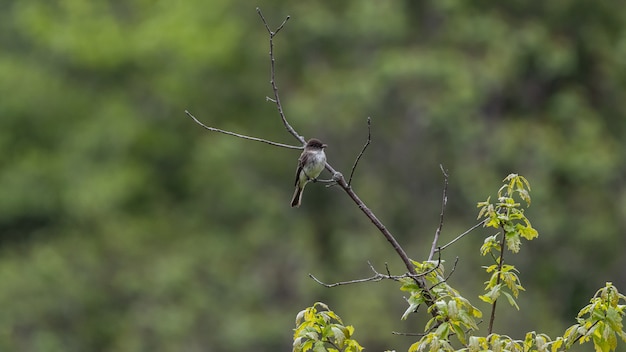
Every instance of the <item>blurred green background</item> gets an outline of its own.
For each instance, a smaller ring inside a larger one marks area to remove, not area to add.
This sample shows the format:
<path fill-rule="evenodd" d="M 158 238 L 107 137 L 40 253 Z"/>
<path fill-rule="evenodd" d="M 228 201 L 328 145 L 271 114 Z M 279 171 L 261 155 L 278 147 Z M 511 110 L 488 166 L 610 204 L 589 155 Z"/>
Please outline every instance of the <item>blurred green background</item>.
<path fill-rule="evenodd" d="M 443 0 L 207 1 L 3 0 L 0 9 L 0 351 L 289 351 L 296 312 L 321 299 L 357 329 L 355 338 L 370 351 L 405 350 L 417 338 L 391 335 L 391 331 L 421 332 L 423 313 L 400 322 L 406 304 L 395 282 L 324 288 L 307 277 L 308 272 L 328 282 L 369 276 L 368 260 L 382 271 L 386 262 L 394 274 L 403 273 L 402 264 L 389 245 L 339 188 L 308 185 L 301 209 L 289 208 L 298 151 L 278 148 L 205 131 L 184 115 L 185 108 L 208 125 L 295 145 L 281 123 L 274 104 L 264 101 L 270 95 L 267 33 L 254 9 L 259 5 L 274 28 L 289 14 L 292 18 L 276 39 L 277 78 L 285 111 L 293 126 L 306 137 L 316 136 L 328 144 L 328 161 L 346 176 L 367 135 L 366 117 L 371 116 L 373 141 L 359 166 L 352 186 L 416 260 L 425 260 L 439 218 L 443 164 L 450 172 L 449 202 L 441 240 L 445 243 L 476 223 L 476 203 L 494 195 L 505 175 L 515 171 L 530 179 L 534 205 L 526 212 L 541 236 L 509 260 L 519 268 L 524 286 L 519 311 L 501 304 L 495 330 L 520 338 L 531 329 L 555 335 L 574 322 L 575 314 L 607 280 L 626 292 L 626 10 L 626 1 L 459 1 Z M 449 267 L 457 255 L 461 260 L 450 282 L 487 314 L 489 308 L 477 299 L 485 279 L 478 250 L 488 231 L 480 229 L 443 253 Z"/>

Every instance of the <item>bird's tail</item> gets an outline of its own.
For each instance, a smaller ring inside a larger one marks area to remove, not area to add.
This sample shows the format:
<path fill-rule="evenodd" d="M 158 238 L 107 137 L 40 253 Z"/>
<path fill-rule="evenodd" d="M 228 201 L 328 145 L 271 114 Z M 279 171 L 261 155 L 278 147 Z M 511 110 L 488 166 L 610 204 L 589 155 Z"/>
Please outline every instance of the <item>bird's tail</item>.
<path fill-rule="evenodd" d="M 304 187 L 300 187 L 299 183 L 296 187 L 291 203 L 291 206 L 294 207 L 299 207 L 301 203 L 302 196 L 303 190 Z"/>

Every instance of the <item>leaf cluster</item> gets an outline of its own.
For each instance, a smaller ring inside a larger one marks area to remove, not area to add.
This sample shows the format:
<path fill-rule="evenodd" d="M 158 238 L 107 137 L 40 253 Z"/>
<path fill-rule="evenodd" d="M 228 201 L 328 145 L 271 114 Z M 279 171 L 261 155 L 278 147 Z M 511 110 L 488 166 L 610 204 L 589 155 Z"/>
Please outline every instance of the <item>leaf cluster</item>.
<path fill-rule="evenodd" d="M 453 352 L 502 351 L 519 352 L 547 352 L 568 351 L 577 341 L 581 344 L 592 341 L 596 352 L 608 352 L 617 350 L 617 337 L 626 342 L 626 334 L 623 327 L 626 296 L 620 293 L 612 283 L 608 283 L 594 295 L 589 304 L 578 312 L 576 324 L 567 329 L 563 335 L 553 338 L 546 334 L 533 331 L 526 333 L 523 340 L 517 340 L 509 336 L 492 332 L 497 300 L 502 293 L 511 305 L 520 310 L 515 300 L 524 289 L 520 283 L 518 271 L 513 265 L 505 264 L 503 255 L 506 247 L 513 253 L 519 253 L 521 238 L 531 240 L 539 235 L 524 214 L 518 199 L 530 206 L 530 183 L 522 176 L 511 174 L 503 180 L 504 184 L 498 191 L 498 201 L 494 204 L 489 200 L 479 203 L 479 219 L 484 218 L 483 226 L 497 228 L 501 235 L 488 236 L 481 248 L 481 255 L 491 254 L 496 264 L 485 267 L 487 273 L 492 274 L 485 287 L 486 293 L 478 297 L 483 301 L 492 305 L 488 334 L 484 336 L 476 335 L 482 312 L 448 283 L 444 273 L 443 261 L 412 261 L 418 275 L 428 283 L 428 288 L 418 284 L 416 278 L 409 275 L 398 279 L 401 290 L 411 294 L 407 300 L 409 305 L 401 318 L 405 319 L 422 305 L 431 303 L 426 312 L 432 316 L 425 325 L 421 338 L 410 346 L 408 351 Z M 300 312 L 296 320 L 297 329 L 294 335 L 294 351 L 361 351 L 361 346 L 355 341 L 350 339 L 354 330 L 351 326 L 344 327 L 339 317 L 320 302 Z M 318 306 L 327 311 L 317 312 Z M 347 346 L 359 346 L 352 350 Z M 330 323 L 334 319 L 340 323 Z"/>
<path fill-rule="evenodd" d="M 478 219 L 484 218 L 484 227 L 491 227 L 502 230 L 502 237 L 497 235 L 487 236 L 480 250 L 483 256 L 490 255 L 494 260 L 495 264 L 485 267 L 486 272 L 492 274 L 485 287 L 486 294 L 479 296 L 480 299 L 490 304 L 495 304 L 500 294 L 504 294 L 510 304 L 520 309 L 515 300 L 518 296 L 520 291 L 524 289 L 520 282 L 517 269 L 513 266 L 503 262 L 504 246 L 514 253 L 519 253 L 522 238 L 529 240 L 536 238 L 538 234 L 524 214 L 521 203 L 517 201 L 516 196 L 529 207 L 531 203 L 530 190 L 530 184 L 524 177 L 516 174 L 510 174 L 503 181 L 504 185 L 498 190 L 498 201 L 494 204 L 490 202 L 490 196 L 486 201 L 478 203 L 479 211 Z M 507 288 L 508 292 L 501 289 Z"/>
<path fill-rule="evenodd" d="M 529 206 L 531 205 L 530 190 L 530 185 L 524 177 L 516 174 L 510 174 L 502 181 L 506 183 L 498 190 L 498 199 L 496 203 L 491 203 L 491 197 L 477 205 L 480 209 L 478 219 L 485 218 L 485 227 L 492 227 L 498 229 L 503 229 L 506 240 L 506 244 L 508 249 L 515 253 L 520 251 L 521 237 L 531 240 L 538 236 L 538 232 L 533 228 L 530 222 L 526 217 L 520 203 L 516 201 L 515 196 L 517 196 Z M 493 236 L 487 238 L 481 250 L 482 255 L 490 254 L 494 250 L 498 250 L 499 246 L 496 240 Z"/>
<path fill-rule="evenodd" d="M 351 339 L 355 329 L 351 326 L 345 326 L 339 316 L 329 309 L 327 305 L 317 301 L 312 307 L 309 307 L 299 312 L 296 318 L 296 328 L 294 333 L 293 352 L 300 352 L 312 351 L 317 352 L 361 352 L 363 349 L 356 340 Z"/>
<path fill-rule="evenodd" d="M 426 345 L 444 349 L 451 347 L 449 339 L 454 334 L 460 343 L 467 344 L 465 330 L 477 330 L 478 326 L 476 320 L 482 316 L 481 311 L 475 307 L 456 290 L 445 281 L 443 265 L 438 262 L 426 261 L 421 263 L 414 262 L 416 269 L 426 280 L 431 285 L 427 293 L 436 302 L 428 308 L 428 313 L 434 316 L 426 323 L 424 336 L 417 342 L 410 347 L 409 351 L 416 351 Z M 416 312 L 419 306 L 426 303 L 425 290 L 421 289 L 411 278 L 402 278 L 400 290 L 410 292 L 408 300 L 409 306 L 401 318 L 406 319 L 410 313 Z"/>

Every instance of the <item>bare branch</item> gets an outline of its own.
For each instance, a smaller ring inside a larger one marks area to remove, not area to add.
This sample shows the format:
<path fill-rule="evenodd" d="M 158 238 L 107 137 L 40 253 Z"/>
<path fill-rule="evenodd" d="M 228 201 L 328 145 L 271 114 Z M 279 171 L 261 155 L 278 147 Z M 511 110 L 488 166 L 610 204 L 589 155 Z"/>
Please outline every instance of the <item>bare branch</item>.
<path fill-rule="evenodd" d="M 459 240 L 463 237 L 468 234 L 472 231 L 481 226 L 488 220 L 486 219 L 482 221 L 473 226 L 469 229 L 464 232 L 451 241 L 445 245 L 441 247 L 438 248 L 437 251 L 441 251 L 445 249 Z"/>
<path fill-rule="evenodd" d="M 416 282 L 421 288 L 425 289 L 426 298 L 432 303 L 432 298 L 427 290 L 427 286 L 424 280 L 418 274 L 411 260 L 392 234 L 376 216 L 365 204 L 352 189 L 347 183 L 342 174 L 338 172 L 327 162 L 326 164 L 326 168 L 333 176 L 333 178 L 337 183 L 357 205 L 359 208 L 379 230 L 391 245 L 401 259 L 404 263 L 408 271 L 416 281 Z"/>
<path fill-rule="evenodd" d="M 447 197 L 448 179 L 449 177 L 446 171 L 440 163 L 440 168 L 444 176 L 444 185 L 443 190 L 442 203 L 440 217 L 440 221 L 435 233 L 433 241 L 429 255 L 428 260 L 431 260 L 434 255 L 435 251 L 437 248 L 437 243 L 443 226 L 445 209 L 447 204 Z"/>
<path fill-rule="evenodd" d="M 384 279 L 389 279 L 397 281 L 402 278 L 409 277 L 409 275 L 407 274 L 397 276 L 381 274 L 374 267 L 368 260 L 368 264 L 371 270 L 373 271 L 374 275 L 368 278 L 358 279 L 346 281 L 337 282 L 332 284 L 328 284 L 321 281 L 311 274 L 308 275 L 319 284 L 326 287 L 330 288 L 342 285 L 354 284 L 358 283 L 369 282 L 376 282 L 380 281 Z"/>
<path fill-rule="evenodd" d="M 369 116 L 367 119 L 368 133 L 368 137 L 366 142 L 361 151 L 357 157 L 352 168 L 349 179 L 348 184 L 348 186 L 351 186 L 351 182 L 353 177 L 354 172 L 357 166 L 360 159 L 369 145 L 371 141 L 371 119 Z"/>
<path fill-rule="evenodd" d="M 197 123 L 197 124 L 210 131 L 217 132 L 233 136 L 240 138 L 266 143 L 275 146 L 292 149 L 303 149 L 303 146 L 295 146 L 274 142 L 260 138 L 248 136 L 228 131 L 212 127 L 207 126 L 201 122 L 187 110 L 184 112 Z"/>
<path fill-rule="evenodd" d="M 357 195 L 346 181 L 342 174 L 338 172 L 327 162 L 326 169 L 333 175 L 333 179 L 341 186 L 348 195 L 379 230 L 392 246 L 404 263 L 408 271 L 412 276 L 418 285 L 425 290 L 424 295 L 429 306 L 435 303 L 428 291 L 427 285 L 423 278 L 419 277 L 413 264 L 404 250 L 390 232 Z M 274 102 L 276 103 L 279 114 L 287 130 L 304 145 L 305 141 L 288 123 L 283 111 L 278 92 L 278 88 L 275 81 L 275 60 L 273 50 L 273 39 L 276 33 L 271 31 L 266 21 L 259 8 L 256 9 L 263 22 L 269 34 L 270 52 L 269 52 L 271 64 L 270 69 L 271 84 L 274 92 Z M 279 29 L 283 27 L 285 20 Z"/>
<path fill-rule="evenodd" d="M 367 278 L 350 280 L 346 281 L 342 281 L 330 284 L 325 283 L 318 279 L 313 275 L 309 273 L 309 277 L 311 278 L 319 284 L 328 288 L 339 286 L 367 282 L 377 282 L 386 279 L 397 281 L 403 278 L 409 278 L 416 279 L 416 274 L 407 273 L 400 275 L 391 275 L 387 264 L 385 264 L 387 274 L 383 274 L 377 271 L 368 260 L 368 264 L 374 275 Z M 441 259 L 440 254 L 437 263 L 434 267 L 424 272 L 417 275 L 417 276 L 422 277 L 438 269 L 441 265 Z M 455 268 L 458 261 L 458 256 L 453 268 L 451 274 Z"/>
<path fill-rule="evenodd" d="M 259 7 L 257 7 L 256 10 L 259 15 L 261 18 L 267 30 L 271 37 L 275 36 L 284 26 L 286 23 L 290 18 L 288 15 L 278 28 L 274 31 L 271 30 Z"/>
<path fill-rule="evenodd" d="M 427 305 L 432 306 L 434 301 L 427 284 L 422 275 L 417 273 L 415 266 L 404 250 L 391 233 L 358 196 L 352 189 L 341 173 L 337 171 L 327 162 L 326 169 L 331 173 L 333 181 L 342 188 L 355 203 L 358 207 L 370 220 L 391 245 L 403 262 L 407 269 L 406 277 L 411 277 L 423 291 L 423 295 Z M 275 61 L 273 47 L 273 40 L 276 35 L 284 26 L 289 18 L 286 18 L 276 31 L 272 31 L 258 7 L 257 11 L 269 35 L 269 39 L 270 49 L 269 54 L 271 63 L 270 68 L 270 81 L 275 97 L 266 99 L 276 104 L 279 114 L 284 125 L 288 132 L 294 136 L 304 146 L 306 140 L 296 132 L 287 121 L 280 101 L 277 84 L 275 78 Z M 262 142 L 281 147 L 293 149 L 302 149 L 303 147 L 297 147 L 268 141 L 263 139 L 246 136 L 206 126 L 200 122 L 187 111 L 186 112 L 196 123 L 208 130 L 227 134 L 238 137 Z M 431 314 L 434 316 L 438 313 L 434 309 Z"/>
<path fill-rule="evenodd" d="M 275 67 L 274 46 L 273 39 L 284 26 L 290 18 L 288 15 L 278 28 L 274 31 L 271 30 L 259 7 L 257 7 L 256 10 L 260 17 L 269 35 L 269 45 L 270 67 L 270 82 L 274 95 L 274 99 L 267 99 L 276 104 L 278 112 L 284 125 L 288 132 L 304 145 L 305 141 L 304 137 L 300 136 L 287 121 L 280 99 L 275 78 Z"/>
<path fill-rule="evenodd" d="M 319 284 L 328 288 L 336 287 L 336 286 L 352 284 L 358 283 L 369 282 L 377 282 L 382 280 L 386 278 L 384 277 L 379 275 L 375 275 L 371 277 L 362 279 L 358 279 L 346 281 L 343 281 L 330 284 L 325 283 L 316 278 L 315 276 L 309 273 L 309 277 L 311 278 Z"/>

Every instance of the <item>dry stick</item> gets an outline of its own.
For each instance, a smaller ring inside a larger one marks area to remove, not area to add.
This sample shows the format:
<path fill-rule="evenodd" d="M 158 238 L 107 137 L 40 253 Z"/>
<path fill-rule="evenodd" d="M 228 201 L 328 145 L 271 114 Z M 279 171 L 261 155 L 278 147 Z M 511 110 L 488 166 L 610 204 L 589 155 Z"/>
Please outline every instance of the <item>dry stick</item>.
<path fill-rule="evenodd" d="M 444 218 L 444 214 L 447 203 L 447 196 L 448 180 L 449 176 L 448 175 L 440 163 L 440 168 L 444 176 L 444 185 L 443 190 L 442 203 L 440 217 L 440 221 L 435 233 L 433 241 L 429 255 L 428 260 L 432 260 L 434 254 L 437 249 L 437 244 L 443 225 Z M 440 254 L 440 249 L 439 252 Z"/>
<path fill-rule="evenodd" d="M 357 157 L 351 171 L 349 179 L 348 184 L 350 187 L 353 176 L 355 170 L 360 160 L 366 149 L 369 145 L 371 141 L 371 118 L 369 117 L 367 118 L 368 132 L 368 137 L 366 142 L 361 151 Z"/>
<path fill-rule="evenodd" d="M 303 149 L 303 146 L 293 146 L 275 142 L 270 141 L 265 139 L 254 137 L 244 135 L 216 128 L 207 126 L 201 122 L 187 110 L 184 112 L 197 123 L 197 124 L 210 131 L 217 132 L 249 140 L 261 142 L 280 147 L 292 149 Z"/>
<path fill-rule="evenodd" d="M 501 252 L 498 265 L 498 275 L 496 283 L 496 286 L 500 284 L 502 274 L 501 274 L 503 263 L 503 259 L 505 248 L 506 234 L 504 230 L 504 228 L 502 234 Z M 493 302 L 490 318 L 488 332 L 488 334 L 491 334 L 493 330 L 493 325 L 495 318 L 495 313 L 496 309 L 497 299 Z"/>

